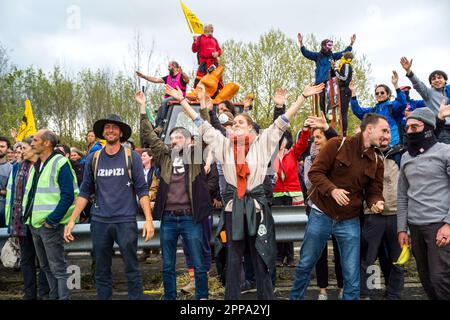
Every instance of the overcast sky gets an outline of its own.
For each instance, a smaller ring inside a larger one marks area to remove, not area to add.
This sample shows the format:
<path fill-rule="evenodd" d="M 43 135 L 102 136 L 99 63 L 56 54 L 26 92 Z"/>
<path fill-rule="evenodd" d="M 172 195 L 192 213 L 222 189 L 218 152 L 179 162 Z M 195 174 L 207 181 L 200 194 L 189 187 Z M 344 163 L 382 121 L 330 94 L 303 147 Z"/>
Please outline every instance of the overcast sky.
<path fill-rule="evenodd" d="M 364 53 L 372 64 L 372 76 L 375 83 L 389 83 L 391 71 L 395 69 L 400 72 L 402 85 L 408 83 L 399 63 L 400 57 L 404 55 L 414 58 L 413 69 L 425 81 L 432 70 L 441 69 L 450 74 L 449 14 L 450 0 L 400 0 L 362 1 L 244 0 L 184 0 L 185 4 L 205 23 L 210 22 L 215 25 L 215 36 L 221 43 L 229 39 L 248 41 L 257 41 L 260 35 L 273 28 L 279 29 L 294 39 L 299 31 L 305 34 L 314 33 L 319 40 L 331 36 L 348 41 L 353 32 L 358 36 L 353 49 L 359 54 Z M 123 68 L 135 30 L 140 30 L 145 43 L 150 46 L 153 40 L 155 44 L 155 64 L 165 64 L 169 58 L 177 60 L 189 70 L 195 63 L 195 56 L 190 50 L 192 41 L 178 0 L 97 0 L 0 0 L 0 42 L 8 49 L 11 60 L 23 68 L 30 65 L 48 70 L 56 63 L 72 73 L 84 68 L 108 68 L 119 71 Z"/>

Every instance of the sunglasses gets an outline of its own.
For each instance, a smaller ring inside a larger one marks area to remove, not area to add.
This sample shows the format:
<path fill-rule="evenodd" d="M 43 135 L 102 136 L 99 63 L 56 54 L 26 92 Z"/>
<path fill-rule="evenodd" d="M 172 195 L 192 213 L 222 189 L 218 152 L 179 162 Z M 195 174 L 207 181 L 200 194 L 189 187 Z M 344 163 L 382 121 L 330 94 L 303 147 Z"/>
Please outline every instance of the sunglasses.
<path fill-rule="evenodd" d="M 424 124 L 414 124 L 410 125 L 406 125 L 405 127 L 405 129 L 407 132 L 410 128 L 412 132 L 415 132 L 420 128 L 424 126 Z"/>
<path fill-rule="evenodd" d="M 381 95 L 383 95 L 387 93 L 384 91 L 381 92 L 375 92 L 375 94 L 376 96 Z"/>

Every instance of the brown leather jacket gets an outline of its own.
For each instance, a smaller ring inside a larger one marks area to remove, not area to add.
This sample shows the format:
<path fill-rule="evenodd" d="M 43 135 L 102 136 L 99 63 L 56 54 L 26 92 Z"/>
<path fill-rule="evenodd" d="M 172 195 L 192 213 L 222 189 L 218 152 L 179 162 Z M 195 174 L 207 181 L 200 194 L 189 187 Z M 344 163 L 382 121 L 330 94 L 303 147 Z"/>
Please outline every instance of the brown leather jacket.
<path fill-rule="evenodd" d="M 309 172 L 309 176 L 312 186 L 308 192 L 311 200 L 317 207 L 331 218 L 339 221 L 354 218 L 361 214 L 363 206 L 364 199 L 370 207 L 379 200 L 383 201 L 383 174 L 384 170 L 383 161 L 376 153 L 373 147 L 365 150 L 362 133 L 355 136 L 347 138 L 341 148 L 342 138 L 338 137 L 331 139 L 321 151 L 315 160 Z M 346 206 L 339 206 L 331 195 L 332 190 L 337 188 L 344 189 L 349 192 L 350 203 Z"/>

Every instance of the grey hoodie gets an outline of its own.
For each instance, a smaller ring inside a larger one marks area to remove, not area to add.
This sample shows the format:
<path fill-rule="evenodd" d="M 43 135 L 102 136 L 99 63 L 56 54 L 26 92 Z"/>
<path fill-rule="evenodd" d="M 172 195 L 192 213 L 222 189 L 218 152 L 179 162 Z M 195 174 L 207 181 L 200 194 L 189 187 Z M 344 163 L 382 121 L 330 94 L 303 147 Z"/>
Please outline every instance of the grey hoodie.
<path fill-rule="evenodd" d="M 432 110 L 436 115 L 439 113 L 439 109 L 443 98 L 445 97 L 449 99 L 450 97 L 446 97 L 445 88 L 445 86 L 441 91 L 431 87 L 427 87 L 423 82 L 419 80 L 417 76 L 412 72 L 407 76 L 412 83 L 415 90 L 420 94 L 424 101 L 426 106 Z M 450 126 L 450 117 L 447 116 L 445 124 Z"/>

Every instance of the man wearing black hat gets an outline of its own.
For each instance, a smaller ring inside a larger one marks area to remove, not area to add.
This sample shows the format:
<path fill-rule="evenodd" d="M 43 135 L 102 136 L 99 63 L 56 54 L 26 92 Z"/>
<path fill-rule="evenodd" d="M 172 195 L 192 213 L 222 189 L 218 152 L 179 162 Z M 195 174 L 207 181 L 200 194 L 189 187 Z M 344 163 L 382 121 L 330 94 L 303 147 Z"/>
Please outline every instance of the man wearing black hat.
<path fill-rule="evenodd" d="M 96 275 L 97 299 L 106 300 L 112 299 L 112 275 L 111 271 L 112 259 L 112 250 L 114 243 L 118 244 L 123 260 L 128 281 L 128 293 L 129 299 L 143 299 L 143 286 L 137 258 L 137 248 L 138 232 L 136 217 L 138 211 L 137 196 L 146 218 L 143 233 L 146 241 L 150 240 L 154 233 L 154 228 L 150 208 L 148 189 L 142 169 L 143 165 L 140 157 L 136 152 L 122 146 L 121 143 L 127 141 L 131 135 L 131 127 L 122 121 L 119 116 L 113 114 L 104 119 L 98 120 L 94 125 L 94 132 L 97 138 L 106 139 L 106 147 L 88 156 L 86 163 L 83 180 L 71 219 L 66 228 L 64 236 L 67 243 L 74 240 L 72 232 L 76 219 L 88 203 L 90 196 L 96 194 L 92 209 L 91 231 L 96 264 Z"/>
<path fill-rule="evenodd" d="M 412 251 L 416 260 L 417 268 L 421 282 L 426 293 L 430 299 L 450 299 L 450 278 L 448 274 L 450 266 L 450 146 L 443 143 L 438 143 L 434 132 L 436 125 L 436 118 L 433 112 L 428 108 L 415 109 L 408 117 L 406 128 L 408 139 L 407 151 L 402 158 L 398 183 L 397 216 L 397 222 L 398 238 L 400 246 L 409 245 L 410 241 L 407 232 L 408 227 L 411 234 Z M 448 107 L 445 116 L 449 116 Z M 440 107 L 441 112 L 446 108 Z"/>
<path fill-rule="evenodd" d="M 411 70 L 412 64 L 412 59 L 408 60 L 406 57 L 402 57 L 400 62 L 406 73 L 406 75 L 410 80 L 415 90 L 420 94 L 424 101 L 426 106 L 436 115 L 439 113 L 439 107 L 443 100 L 448 103 L 450 96 L 450 85 L 447 84 L 448 78 L 447 74 L 444 71 L 438 70 L 433 71 L 429 76 L 428 80 L 431 87 L 427 87 Z M 450 117 L 445 118 L 445 125 L 438 137 L 439 142 L 450 144 Z"/>

